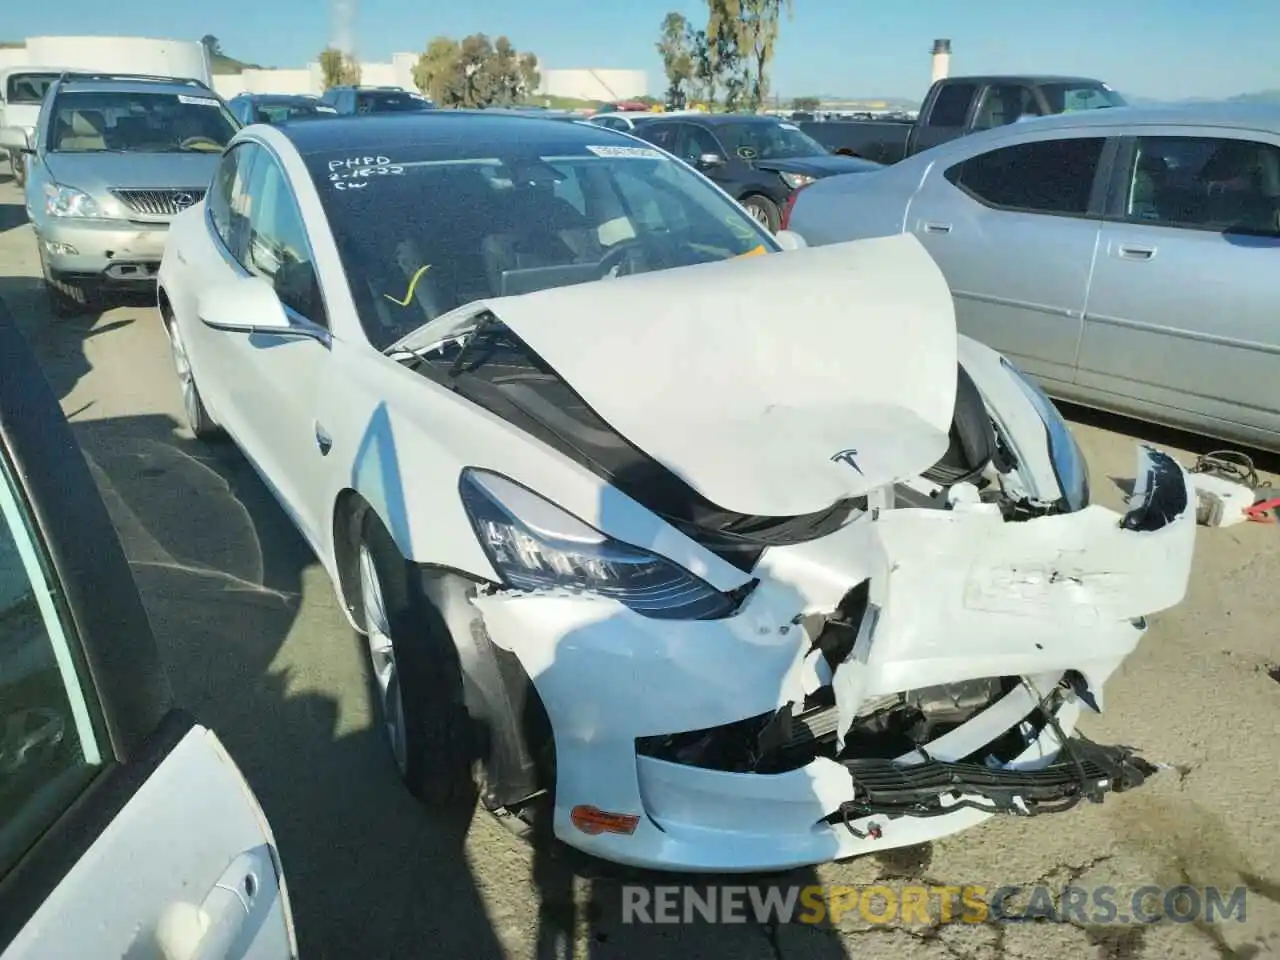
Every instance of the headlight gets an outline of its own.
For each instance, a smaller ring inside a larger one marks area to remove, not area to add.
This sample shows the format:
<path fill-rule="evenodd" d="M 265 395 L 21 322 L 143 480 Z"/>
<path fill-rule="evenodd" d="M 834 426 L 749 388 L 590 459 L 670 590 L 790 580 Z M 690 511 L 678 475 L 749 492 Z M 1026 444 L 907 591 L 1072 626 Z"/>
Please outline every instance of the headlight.
<path fill-rule="evenodd" d="M 1001 357 L 1002 364 L 1018 384 L 1038 412 L 1046 428 L 1051 462 L 1069 511 L 1081 510 L 1089 503 L 1090 485 L 1087 461 L 1072 431 L 1053 402 L 1035 381 L 1021 371 L 1006 358 Z"/>
<path fill-rule="evenodd" d="M 88 194 L 74 188 L 52 184 L 46 184 L 45 189 L 46 202 L 45 207 L 48 215 L 59 217 L 92 218 L 100 218 L 102 215 L 95 201 Z"/>
<path fill-rule="evenodd" d="M 804 174 L 785 172 L 779 173 L 784 182 L 793 190 L 809 184 L 815 181 L 815 177 Z"/>
<path fill-rule="evenodd" d="M 483 549 L 508 586 L 521 590 L 564 589 L 587 592 L 614 599 L 641 615 L 659 619 L 715 619 L 731 614 L 738 602 L 672 562 L 610 538 L 519 484 L 491 472 L 468 469 L 463 472 L 460 484 L 461 497 Z"/>

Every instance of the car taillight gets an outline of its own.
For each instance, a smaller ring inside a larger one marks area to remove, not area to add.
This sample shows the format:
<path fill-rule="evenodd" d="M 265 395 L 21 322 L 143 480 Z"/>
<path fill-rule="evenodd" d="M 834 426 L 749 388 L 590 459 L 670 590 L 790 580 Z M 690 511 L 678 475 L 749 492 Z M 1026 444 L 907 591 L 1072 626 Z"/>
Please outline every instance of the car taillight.
<path fill-rule="evenodd" d="M 784 207 L 781 218 L 779 228 L 781 230 L 789 229 L 789 224 L 792 213 L 799 194 L 811 184 L 806 184 L 792 191 Z"/>

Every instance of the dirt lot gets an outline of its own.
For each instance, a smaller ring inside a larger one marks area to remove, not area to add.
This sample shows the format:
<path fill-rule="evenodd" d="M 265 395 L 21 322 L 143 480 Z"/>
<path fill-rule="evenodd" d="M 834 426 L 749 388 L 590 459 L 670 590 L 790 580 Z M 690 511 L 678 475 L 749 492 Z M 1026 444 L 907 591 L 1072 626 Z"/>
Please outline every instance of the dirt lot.
<path fill-rule="evenodd" d="M 260 795 L 282 847 L 304 954 L 308 958 L 466 957 L 1017 958 L 1250 958 L 1280 951 L 1280 841 L 1275 825 L 1280 779 L 1276 738 L 1280 725 L 1280 525 L 1200 531 L 1194 586 L 1182 606 L 1156 617 L 1138 652 L 1107 687 L 1105 715 L 1086 719 L 1083 729 L 1098 740 L 1129 743 L 1168 768 L 1142 789 L 1056 817 L 996 820 L 943 842 L 778 878 L 777 883 L 887 884 L 897 897 L 907 884 L 1113 888 L 1119 914 L 1128 914 L 1130 894 L 1143 884 L 1248 887 L 1244 922 L 1095 923 L 1092 909 L 1066 923 L 873 923 L 853 909 L 838 924 L 624 925 L 617 881 L 576 878 L 556 852 L 533 851 L 482 814 L 468 823 L 432 822 L 401 791 L 371 721 L 366 676 L 357 646 L 316 563 L 242 459 L 231 448 L 198 446 L 178 425 L 179 399 L 157 313 L 143 302 L 79 321 L 51 321 L 41 296 L 34 245 L 17 190 L 0 173 L 0 295 L 20 321 L 76 430 L 125 543 L 181 698 L 223 736 Z M 1070 410 L 1090 459 L 1097 498 L 1118 507 L 1133 469 L 1135 439 L 1152 441 L 1191 462 L 1186 448 L 1206 449 L 1204 442 L 1115 419 Z"/>

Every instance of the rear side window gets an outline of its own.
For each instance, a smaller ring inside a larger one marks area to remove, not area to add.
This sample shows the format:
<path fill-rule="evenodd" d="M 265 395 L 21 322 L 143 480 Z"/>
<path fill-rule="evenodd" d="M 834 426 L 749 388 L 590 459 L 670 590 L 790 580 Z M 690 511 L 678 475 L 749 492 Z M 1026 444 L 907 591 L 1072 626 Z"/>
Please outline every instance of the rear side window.
<path fill-rule="evenodd" d="M 963 127 L 967 117 L 977 89 L 974 84 L 958 83 L 945 86 L 940 90 L 929 115 L 927 125 L 939 127 Z"/>
<path fill-rule="evenodd" d="M 947 179 L 980 203 L 997 208 L 1061 215 L 1085 215 L 1088 210 L 1089 202 L 1106 138 L 1068 138 L 1019 144 L 990 151 L 968 159 L 949 168 L 945 173 Z"/>

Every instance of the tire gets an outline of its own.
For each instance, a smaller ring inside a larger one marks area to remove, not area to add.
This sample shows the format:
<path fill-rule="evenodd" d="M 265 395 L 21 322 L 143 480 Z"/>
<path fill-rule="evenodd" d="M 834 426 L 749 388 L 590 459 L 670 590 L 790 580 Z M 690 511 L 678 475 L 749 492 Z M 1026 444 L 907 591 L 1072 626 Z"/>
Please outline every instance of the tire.
<path fill-rule="evenodd" d="M 754 219 L 766 226 L 770 233 L 776 233 L 780 226 L 781 214 L 777 205 L 767 197 L 759 194 L 754 194 L 744 197 L 741 201 L 742 205 Z"/>
<path fill-rule="evenodd" d="M 945 488 L 972 480 L 981 475 L 997 452 L 995 431 L 978 388 L 963 366 L 958 364 L 955 404 L 948 449 L 937 463 L 921 475 Z"/>
<path fill-rule="evenodd" d="M 42 250 L 40 255 L 44 289 L 48 308 L 51 314 L 57 319 L 68 319 L 96 312 L 100 306 L 100 292 L 92 285 L 61 280 L 49 268 Z"/>
<path fill-rule="evenodd" d="M 480 737 L 464 703 L 462 674 L 457 648 L 441 616 L 424 594 L 418 571 L 404 557 L 377 515 L 369 510 L 362 520 L 357 552 L 358 618 L 364 629 L 364 641 L 370 664 L 378 719 L 403 783 L 427 807 L 439 810 L 473 809 L 479 795 L 475 774 Z"/>
<path fill-rule="evenodd" d="M 170 344 L 171 352 L 182 398 L 184 414 L 188 427 L 196 439 L 202 441 L 220 438 L 223 432 L 209 414 L 204 404 L 192 371 L 186 349 L 175 321 L 171 318 L 165 318 L 165 325 Z"/>

